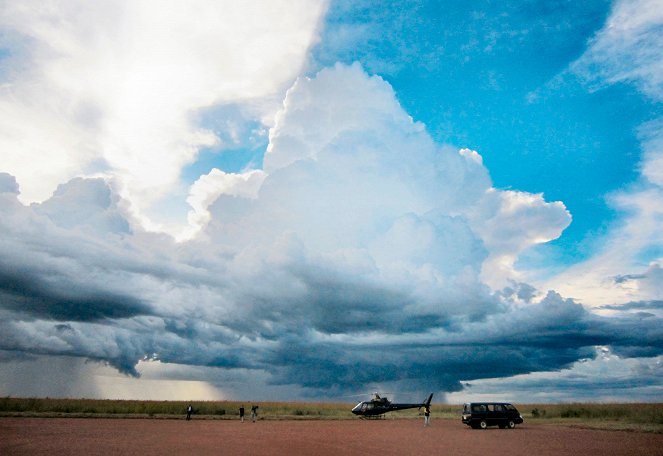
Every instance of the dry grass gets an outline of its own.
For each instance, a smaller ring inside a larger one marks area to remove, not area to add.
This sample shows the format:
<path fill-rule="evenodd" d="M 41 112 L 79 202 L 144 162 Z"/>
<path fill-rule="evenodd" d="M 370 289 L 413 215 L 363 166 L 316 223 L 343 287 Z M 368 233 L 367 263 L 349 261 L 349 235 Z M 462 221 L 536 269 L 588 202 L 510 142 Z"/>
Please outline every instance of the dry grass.
<path fill-rule="evenodd" d="M 151 401 L 117 400 L 67 399 L 37 398 L 6 398 L 0 398 L 0 415 L 57 416 L 127 416 L 160 418 L 184 416 L 189 401 Z M 350 413 L 351 404 L 330 403 L 278 402 L 259 402 L 259 419 L 339 419 L 353 417 Z M 246 416 L 250 416 L 251 403 L 235 401 L 192 401 L 194 417 L 210 419 L 238 419 L 240 405 L 244 405 Z"/>
<path fill-rule="evenodd" d="M 151 401 L 72 399 L 32 398 L 6 398 L 0 398 L 0 413 L 7 415 L 28 414 L 32 416 L 48 414 L 52 416 L 67 415 L 92 416 L 127 416 L 154 417 L 183 416 L 189 402 L 181 401 Z M 352 419 L 356 418 L 350 411 L 355 403 L 306 402 L 258 402 L 259 407 L 258 411 L 260 419 Z M 240 405 L 244 405 L 247 418 L 250 414 L 251 403 L 236 401 L 193 401 L 194 416 L 221 419 L 237 419 Z M 456 418 L 460 416 L 460 406 L 452 405 L 438 405 L 432 404 L 431 411 L 434 415 L 443 418 Z M 396 412 L 399 418 L 420 417 L 423 413 L 415 408 Z"/>
<path fill-rule="evenodd" d="M 516 404 L 527 423 L 546 423 L 609 429 L 619 429 L 658 432 L 663 432 L 663 403 L 627 404 L 578 403 L 574 404 Z M 161 418 L 183 418 L 188 401 L 154 401 L 24 398 L 6 398 L 0 398 L 0 416 L 52 416 Z M 326 420 L 357 419 L 350 413 L 353 403 L 303 402 L 259 402 L 259 419 L 279 420 L 288 419 L 322 419 Z M 198 419 L 238 419 L 240 404 L 244 406 L 249 419 L 251 403 L 235 401 L 193 401 L 194 417 Z M 432 415 L 437 419 L 460 419 L 462 405 L 432 404 L 431 409 Z M 417 408 L 390 413 L 386 417 L 411 418 L 420 418 L 422 413 Z"/>
<path fill-rule="evenodd" d="M 574 426 L 613 430 L 627 430 L 663 433 L 663 403 L 613 403 L 609 404 L 595 403 L 569 403 L 567 404 L 527 404 L 518 406 L 524 418 L 531 423 L 541 423 L 562 424 Z"/>

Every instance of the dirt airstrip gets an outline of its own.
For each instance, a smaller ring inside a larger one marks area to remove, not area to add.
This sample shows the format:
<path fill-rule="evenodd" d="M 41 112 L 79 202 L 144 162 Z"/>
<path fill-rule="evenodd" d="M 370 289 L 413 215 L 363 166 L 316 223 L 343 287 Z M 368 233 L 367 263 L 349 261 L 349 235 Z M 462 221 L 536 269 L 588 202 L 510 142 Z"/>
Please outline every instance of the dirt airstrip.
<path fill-rule="evenodd" d="M 326 455 L 460 455 L 538 455 L 663 455 L 663 435 L 649 433 L 593 430 L 542 424 L 524 424 L 513 430 L 490 429 L 473 431 L 455 420 L 433 420 L 432 425 L 425 429 L 421 420 L 388 419 L 377 421 L 350 420 L 344 421 L 260 421 L 256 423 L 222 420 L 93 419 L 57 418 L 0 418 L 0 455 L 184 455 Z"/>

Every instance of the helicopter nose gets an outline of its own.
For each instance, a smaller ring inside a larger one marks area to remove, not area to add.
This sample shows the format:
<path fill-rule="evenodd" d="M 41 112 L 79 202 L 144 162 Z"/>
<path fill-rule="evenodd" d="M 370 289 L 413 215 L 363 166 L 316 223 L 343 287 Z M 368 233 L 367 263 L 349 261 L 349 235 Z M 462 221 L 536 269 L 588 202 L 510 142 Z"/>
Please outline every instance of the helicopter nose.
<path fill-rule="evenodd" d="M 360 410 L 362 405 L 362 403 L 358 403 L 351 411 L 352 413 L 356 415 L 360 414 Z"/>

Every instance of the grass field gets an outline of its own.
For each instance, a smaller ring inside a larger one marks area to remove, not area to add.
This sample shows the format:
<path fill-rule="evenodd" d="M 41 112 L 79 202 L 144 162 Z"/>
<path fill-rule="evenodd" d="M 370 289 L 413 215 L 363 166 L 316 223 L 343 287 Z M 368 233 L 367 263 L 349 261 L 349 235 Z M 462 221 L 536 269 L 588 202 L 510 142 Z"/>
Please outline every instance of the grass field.
<path fill-rule="evenodd" d="M 576 403 L 572 404 L 515 404 L 528 423 L 545 423 L 595 427 L 605 429 L 619 429 L 663 432 L 663 403 L 625 404 Z M 14 398 L 0 398 L 0 416 L 39 416 L 56 417 L 60 416 L 93 417 L 179 418 L 184 416 L 188 402 L 180 401 L 95 400 L 89 399 Z M 349 412 L 354 404 L 350 403 L 304 402 L 259 402 L 259 420 L 314 419 L 337 420 L 357 418 Z M 247 417 L 250 413 L 251 403 L 234 401 L 193 401 L 195 419 L 238 419 L 240 404 L 245 406 Z M 462 405 L 433 404 L 430 411 L 435 419 L 460 419 Z M 420 418 L 421 411 L 412 409 L 386 415 L 401 418 Z"/>
<path fill-rule="evenodd" d="M 40 415 L 57 416 L 61 415 L 94 416 L 176 417 L 185 415 L 185 411 L 189 402 L 181 401 L 151 401 L 71 399 L 33 398 L 0 398 L 0 415 Z M 350 412 L 352 404 L 340 403 L 268 402 L 259 402 L 259 418 L 264 419 L 333 419 L 355 418 Z M 252 403 L 233 401 L 191 401 L 194 417 L 210 419 L 237 419 L 240 405 L 244 405 L 248 417 Z"/>
<path fill-rule="evenodd" d="M 631 403 L 623 404 L 575 403 L 570 404 L 541 404 L 519 405 L 518 407 L 525 419 L 534 422 L 560 423 L 570 425 L 595 427 L 605 429 L 645 431 L 663 433 L 663 403 Z"/>

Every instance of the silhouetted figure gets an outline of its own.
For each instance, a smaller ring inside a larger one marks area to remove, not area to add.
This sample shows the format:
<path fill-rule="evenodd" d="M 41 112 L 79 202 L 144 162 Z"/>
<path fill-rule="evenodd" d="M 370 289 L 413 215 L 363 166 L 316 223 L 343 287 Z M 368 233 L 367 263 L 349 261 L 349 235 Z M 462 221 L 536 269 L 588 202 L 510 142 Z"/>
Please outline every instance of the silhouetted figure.
<path fill-rule="evenodd" d="M 190 420 L 191 418 L 192 410 L 193 412 L 192 406 L 190 403 L 187 407 L 186 412 L 186 420 Z"/>
<path fill-rule="evenodd" d="M 241 422 L 244 422 L 244 418 L 245 410 L 243 405 L 241 405 L 239 409 L 239 414 Z"/>
<path fill-rule="evenodd" d="M 257 405 L 252 405 L 251 410 L 251 414 L 252 422 L 255 422 L 257 418 L 257 409 L 260 407 Z"/>
<path fill-rule="evenodd" d="M 429 426 L 430 424 L 430 406 L 428 405 L 425 406 L 424 420 L 424 424 L 425 426 Z"/>

